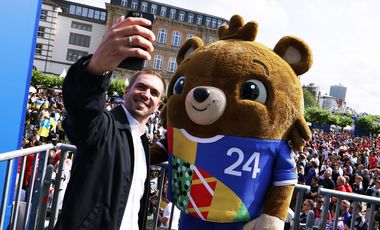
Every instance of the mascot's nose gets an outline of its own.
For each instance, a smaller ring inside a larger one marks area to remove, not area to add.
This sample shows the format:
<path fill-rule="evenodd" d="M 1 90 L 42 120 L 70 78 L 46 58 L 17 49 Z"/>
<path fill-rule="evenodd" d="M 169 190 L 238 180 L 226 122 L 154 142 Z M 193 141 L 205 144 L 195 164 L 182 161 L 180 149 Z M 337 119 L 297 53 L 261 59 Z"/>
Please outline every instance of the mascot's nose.
<path fill-rule="evenodd" d="M 207 99 L 211 93 L 211 91 L 209 89 L 201 87 L 197 88 L 193 91 L 193 96 L 196 101 L 200 103 Z"/>

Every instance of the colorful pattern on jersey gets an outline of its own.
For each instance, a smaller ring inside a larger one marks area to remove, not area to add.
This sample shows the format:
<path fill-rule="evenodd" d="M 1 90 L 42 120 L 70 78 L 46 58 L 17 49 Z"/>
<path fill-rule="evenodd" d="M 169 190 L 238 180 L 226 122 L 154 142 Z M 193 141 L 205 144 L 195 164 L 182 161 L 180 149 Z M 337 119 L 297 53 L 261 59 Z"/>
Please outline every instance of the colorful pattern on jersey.
<path fill-rule="evenodd" d="M 274 185 L 288 185 L 297 183 L 297 175 L 295 171 L 295 164 L 291 156 L 289 146 L 283 140 L 266 140 L 228 136 L 219 136 L 204 139 L 192 137 L 183 130 L 168 127 L 167 135 L 169 158 L 169 179 L 169 197 L 176 206 L 190 215 L 203 220 L 225 223 L 230 222 L 248 221 L 256 218 L 260 215 L 264 199 L 272 181 Z"/>

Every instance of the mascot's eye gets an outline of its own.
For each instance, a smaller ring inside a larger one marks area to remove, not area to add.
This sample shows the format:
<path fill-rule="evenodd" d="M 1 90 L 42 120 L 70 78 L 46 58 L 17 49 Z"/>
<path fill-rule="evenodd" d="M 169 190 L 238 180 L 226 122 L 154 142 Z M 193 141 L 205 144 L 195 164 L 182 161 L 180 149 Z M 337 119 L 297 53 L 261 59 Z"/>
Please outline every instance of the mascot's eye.
<path fill-rule="evenodd" d="M 174 84 L 173 91 L 173 95 L 177 94 L 181 94 L 184 88 L 185 81 L 185 77 L 184 76 L 180 76 L 176 81 Z"/>
<path fill-rule="evenodd" d="M 263 104 L 265 104 L 265 103 L 267 99 L 267 91 L 264 85 L 261 81 L 257 80 L 248 80 L 242 84 L 240 91 L 241 97 L 243 99 L 253 100 Z"/>

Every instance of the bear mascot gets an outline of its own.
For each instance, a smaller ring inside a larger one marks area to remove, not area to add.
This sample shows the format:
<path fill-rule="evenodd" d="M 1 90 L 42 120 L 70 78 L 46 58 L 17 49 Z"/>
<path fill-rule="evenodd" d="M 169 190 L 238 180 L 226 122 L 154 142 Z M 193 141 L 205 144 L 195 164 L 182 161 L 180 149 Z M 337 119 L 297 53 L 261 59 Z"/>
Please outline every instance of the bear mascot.
<path fill-rule="evenodd" d="M 229 25 L 222 25 L 218 31 L 219 40 L 205 46 L 200 38 L 194 37 L 186 41 L 180 49 L 177 58 L 178 67 L 168 87 L 168 100 L 163 112 L 167 135 L 164 142 L 156 144 L 151 148 L 152 160 L 156 162 L 162 161 L 165 157 L 168 161 L 168 197 L 181 210 L 180 229 L 229 229 L 283 229 L 289 205 L 297 178 L 290 145 L 297 150 L 301 150 L 305 141 L 311 139 L 311 133 L 304 118 L 303 92 L 298 76 L 308 71 L 312 63 L 312 52 L 304 41 L 293 36 L 282 37 L 272 50 L 255 41 L 258 25 L 254 22 L 245 23 L 239 15 L 234 15 L 231 19 Z"/>

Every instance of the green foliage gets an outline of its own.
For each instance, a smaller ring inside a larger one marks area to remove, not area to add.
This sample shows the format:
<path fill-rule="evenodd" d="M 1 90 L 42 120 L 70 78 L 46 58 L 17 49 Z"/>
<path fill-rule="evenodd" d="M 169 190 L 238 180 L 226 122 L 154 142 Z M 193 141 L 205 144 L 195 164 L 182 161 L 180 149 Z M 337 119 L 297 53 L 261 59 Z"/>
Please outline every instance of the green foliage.
<path fill-rule="evenodd" d="M 63 82 L 63 78 L 61 77 L 50 74 L 46 74 L 41 72 L 37 70 L 33 70 L 32 73 L 32 77 L 30 85 L 34 87 L 38 90 L 38 89 L 57 88 L 62 88 Z"/>
<path fill-rule="evenodd" d="M 328 125 L 333 125 L 342 127 L 346 127 L 347 125 L 351 125 L 355 122 L 352 118 L 342 115 L 342 113 L 333 113 L 327 110 L 315 107 L 305 108 L 305 118 L 306 120 L 314 125 L 323 125 L 321 126 Z"/>
<path fill-rule="evenodd" d="M 376 133 L 380 133 L 380 116 L 376 115 L 366 115 L 368 116 L 363 116 L 358 118 L 358 124 L 361 129 L 365 131 L 370 132 L 374 134 Z"/>
<path fill-rule="evenodd" d="M 114 78 L 112 78 L 112 79 L 109 86 L 107 90 L 107 94 L 110 96 L 114 96 L 123 97 L 126 88 L 126 84 L 124 79 Z"/>
<path fill-rule="evenodd" d="M 318 107 L 318 104 L 315 97 L 314 96 L 308 89 L 304 88 L 303 89 L 304 106 L 304 108 Z"/>
<path fill-rule="evenodd" d="M 350 117 L 349 117 L 342 115 L 336 114 L 338 115 L 334 115 L 338 117 L 338 121 L 337 126 L 339 126 L 343 128 L 343 127 L 350 126 L 354 123 L 354 120 Z"/>
<path fill-rule="evenodd" d="M 305 117 L 306 121 L 307 121 L 314 125 L 331 125 L 331 121 L 335 118 L 332 118 L 332 113 L 326 110 L 316 107 L 311 107 L 306 109 L 305 110 Z"/>

